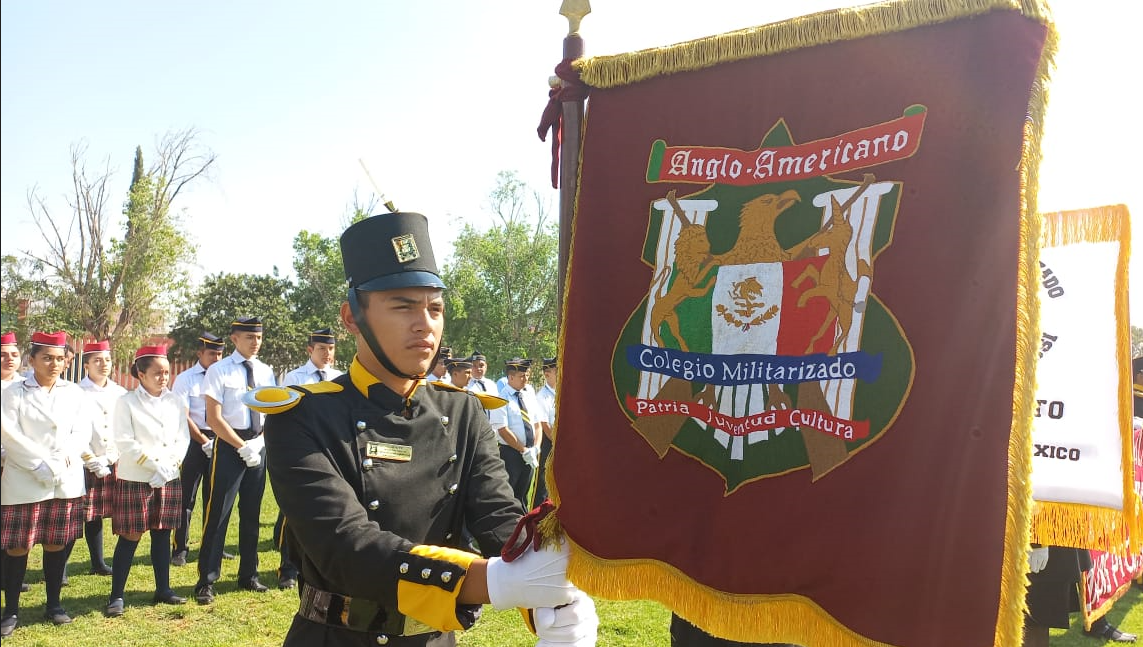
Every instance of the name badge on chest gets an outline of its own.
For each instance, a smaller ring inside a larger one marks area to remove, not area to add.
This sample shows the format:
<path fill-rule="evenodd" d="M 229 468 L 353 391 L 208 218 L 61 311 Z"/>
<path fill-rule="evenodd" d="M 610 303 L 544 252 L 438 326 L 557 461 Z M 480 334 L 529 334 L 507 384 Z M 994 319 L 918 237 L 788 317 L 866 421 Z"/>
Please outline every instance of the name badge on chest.
<path fill-rule="evenodd" d="M 411 446 L 371 441 L 366 444 L 366 456 L 371 459 L 401 462 L 407 462 L 411 460 L 412 454 L 412 448 Z"/>

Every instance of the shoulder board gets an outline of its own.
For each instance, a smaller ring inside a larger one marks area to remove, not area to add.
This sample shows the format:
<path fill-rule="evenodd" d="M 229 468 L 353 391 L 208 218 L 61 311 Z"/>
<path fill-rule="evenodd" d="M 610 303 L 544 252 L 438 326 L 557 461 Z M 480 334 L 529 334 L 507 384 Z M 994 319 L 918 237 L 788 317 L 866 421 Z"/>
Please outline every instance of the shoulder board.
<path fill-rule="evenodd" d="M 339 384 L 327 381 L 307 385 L 275 386 L 260 387 L 246 392 L 243 396 L 243 403 L 251 409 L 266 414 L 273 414 L 285 412 L 297 405 L 306 394 L 334 393 L 342 391 L 343 387 Z"/>
<path fill-rule="evenodd" d="M 490 394 L 471 391 L 456 386 L 448 383 L 438 382 L 434 382 L 430 385 L 440 389 L 445 390 L 464 393 L 478 399 L 484 409 L 496 409 L 507 405 L 507 400 Z"/>

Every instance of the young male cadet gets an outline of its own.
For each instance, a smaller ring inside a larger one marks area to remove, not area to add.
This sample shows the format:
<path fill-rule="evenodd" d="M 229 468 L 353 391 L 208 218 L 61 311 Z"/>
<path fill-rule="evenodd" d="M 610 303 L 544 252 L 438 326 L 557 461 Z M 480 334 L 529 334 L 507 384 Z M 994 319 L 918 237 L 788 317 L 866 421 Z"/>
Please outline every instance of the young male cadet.
<path fill-rule="evenodd" d="M 216 434 L 211 469 L 211 494 L 204 512 L 203 538 L 198 561 L 199 577 L 195 587 L 195 599 L 200 605 L 213 602 L 215 594 L 213 586 L 220 576 L 223 549 L 231 511 L 237 497 L 239 517 L 239 559 L 238 581 L 240 588 L 257 592 L 268 591 L 258 578 L 258 538 L 261 504 L 266 482 L 264 441 L 262 437 L 263 415 L 246 407 L 241 398 L 249 389 L 276 384 L 272 368 L 256 358 L 262 343 L 263 326 L 259 317 L 238 318 L 232 323 L 230 338 L 236 351 L 209 367 L 204 378 L 207 423 Z"/>
<path fill-rule="evenodd" d="M 425 378 L 438 357 L 444 318 L 443 283 L 438 275 L 424 215 L 394 213 L 365 218 L 344 231 L 340 243 L 349 291 L 341 310 L 341 321 L 356 339 L 358 352 L 348 372 L 331 383 L 260 390 L 248 395 L 246 401 L 269 412 L 266 435 L 271 484 L 286 518 L 285 539 L 300 570 L 300 608 L 286 636 L 285 645 L 348 645 L 431 646 L 455 645 L 454 630 L 470 627 L 485 601 L 499 607 L 537 607 L 537 617 L 559 616 L 553 623 L 536 623 L 541 639 L 557 627 L 565 644 L 594 644 L 595 614 L 590 600 L 566 581 L 566 546 L 526 552 L 514 561 L 486 559 L 462 550 L 462 528 L 468 527 L 487 556 L 499 553 L 523 512 L 507 483 L 491 427 L 475 395 Z"/>
<path fill-rule="evenodd" d="M 172 564 L 176 566 L 186 565 L 189 552 L 188 545 L 188 531 L 197 493 L 201 487 L 204 510 L 210 497 L 209 469 L 214 449 L 216 435 L 206 420 L 206 403 L 203 384 L 207 369 L 222 358 L 224 350 L 224 340 L 205 330 L 196 341 L 197 364 L 176 375 L 171 389 L 188 407 L 189 431 L 191 440 L 180 469 L 183 514 L 181 524 L 173 533 L 173 545 Z"/>
<path fill-rule="evenodd" d="M 525 507 L 530 508 L 528 496 L 535 470 L 539 463 L 539 449 L 542 432 L 540 422 L 545 413 L 530 389 L 526 389 L 531 360 L 519 358 L 514 358 L 505 363 L 506 383 L 501 389 L 500 396 L 508 401 L 504 423 L 497 430 L 500 445 L 499 449 L 513 492 Z"/>

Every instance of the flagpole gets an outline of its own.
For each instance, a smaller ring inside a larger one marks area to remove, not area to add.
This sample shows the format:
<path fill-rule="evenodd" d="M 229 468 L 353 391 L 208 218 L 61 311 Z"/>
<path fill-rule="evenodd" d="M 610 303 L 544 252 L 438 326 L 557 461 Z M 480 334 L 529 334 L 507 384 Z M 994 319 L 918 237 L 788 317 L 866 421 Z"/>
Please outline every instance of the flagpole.
<path fill-rule="evenodd" d="M 584 98 L 562 101 L 562 121 L 560 133 L 559 208 L 558 278 L 557 287 L 557 326 L 562 321 L 564 293 L 570 246 L 571 228 L 578 183 L 579 157 L 581 138 L 581 126 L 584 114 Z M 584 52 L 584 43 L 579 34 L 580 22 L 590 11 L 590 0 L 563 0 L 559 13 L 567 18 L 569 25 L 568 33 L 563 42 L 563 61 L 571 61 L 581 58 Z M 553 87 L 562 81 L 557 77 L 552 77 Z"/>

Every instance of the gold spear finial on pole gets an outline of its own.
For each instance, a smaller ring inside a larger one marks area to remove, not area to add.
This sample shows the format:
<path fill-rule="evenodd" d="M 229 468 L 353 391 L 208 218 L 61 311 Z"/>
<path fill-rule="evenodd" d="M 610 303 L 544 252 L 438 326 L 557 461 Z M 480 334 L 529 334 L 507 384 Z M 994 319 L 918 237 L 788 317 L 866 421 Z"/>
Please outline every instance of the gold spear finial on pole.
<path fill-rule="evenodd" d="M 567 18 L 569 25 L 569 29 L 568 34 L 578 34 L 581 21 L 591 10 L 589 0 L 563 0 L 559 13 Z"/>

